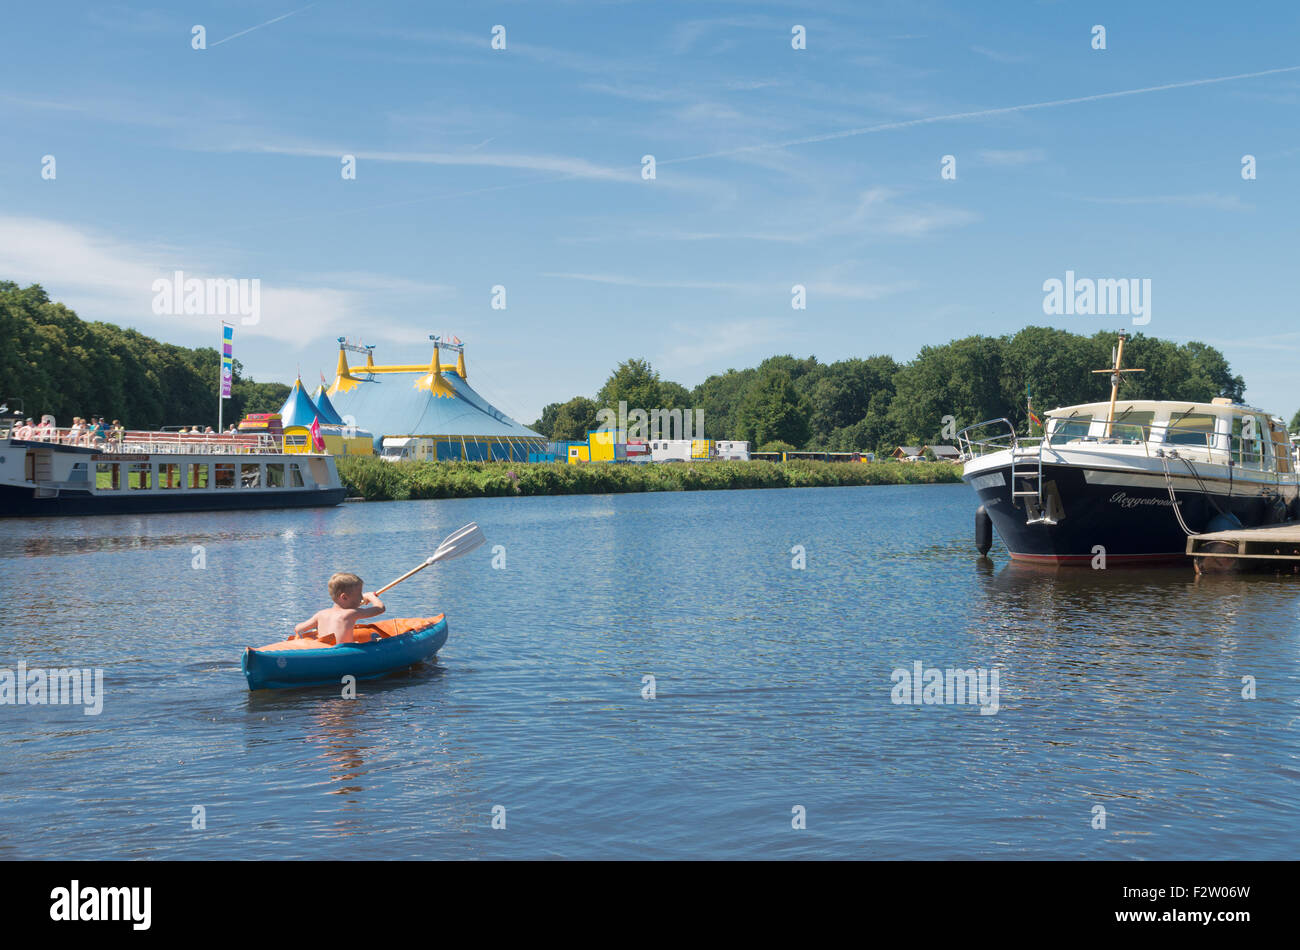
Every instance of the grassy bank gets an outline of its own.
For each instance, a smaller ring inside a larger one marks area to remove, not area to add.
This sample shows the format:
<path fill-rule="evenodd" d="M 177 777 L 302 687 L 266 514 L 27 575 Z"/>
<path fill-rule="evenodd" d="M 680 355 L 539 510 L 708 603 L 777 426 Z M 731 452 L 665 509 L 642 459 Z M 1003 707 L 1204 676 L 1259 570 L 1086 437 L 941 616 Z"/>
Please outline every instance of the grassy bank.
<path fill-rule="evenodd" d="M 809 461 L 785 462 L 714 462 L 667 464 L 598 464 L 570 465 L 562 463 L 386 462 L 374 457 L 338 457 L 339 474 L 350 495 L 373 500 L 394 500 L 514 495 L 594 494 L 631 492 L 944 483 L 960 481 L 960 467 L 947 463 L 832 463 Z"/>

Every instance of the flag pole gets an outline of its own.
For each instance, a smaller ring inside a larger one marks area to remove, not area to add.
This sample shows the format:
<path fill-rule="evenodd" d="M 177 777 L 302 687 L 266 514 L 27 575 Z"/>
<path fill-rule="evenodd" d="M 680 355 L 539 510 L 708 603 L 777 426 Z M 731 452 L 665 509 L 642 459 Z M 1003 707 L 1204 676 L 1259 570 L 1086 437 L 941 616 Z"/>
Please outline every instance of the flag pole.
<path fill-rule="evenodd" d="M 231 379 L 233 383 L 233 349 L 232 345 L 233 331 L 233 325 L 226 324 L 223 320 L 221 327 L 222 348 L 220 353 L 218 395 L 218 435 L 222 432 L 224 420 L 224 401 L 228 396 L 226 370 L 229 365 L 231 372 Z M 230 333 L 226 333 L 229 327 Z"/>

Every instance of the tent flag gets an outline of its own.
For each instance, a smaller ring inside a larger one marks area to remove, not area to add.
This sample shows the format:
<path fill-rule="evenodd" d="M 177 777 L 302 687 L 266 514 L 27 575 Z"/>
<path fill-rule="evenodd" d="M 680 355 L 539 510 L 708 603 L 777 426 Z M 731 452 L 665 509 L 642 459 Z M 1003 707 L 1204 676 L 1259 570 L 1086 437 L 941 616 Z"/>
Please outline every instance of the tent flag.
<path fill-rule="evenodd" d="M 318 452 L 324 451 L 325 447 L 320 433 L 319 416 L 313 419 L 310 430 L 312 441 L 313 449 Z"/>

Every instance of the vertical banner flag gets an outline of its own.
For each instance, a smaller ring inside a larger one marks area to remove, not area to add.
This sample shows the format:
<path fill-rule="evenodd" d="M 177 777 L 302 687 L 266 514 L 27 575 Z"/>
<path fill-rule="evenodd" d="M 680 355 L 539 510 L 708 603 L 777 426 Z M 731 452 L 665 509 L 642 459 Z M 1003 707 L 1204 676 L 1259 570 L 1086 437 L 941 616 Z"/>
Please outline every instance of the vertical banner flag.
<path fill-rule="evenodd" d="M 317 452 L 323 452 L 325 447 L 320 430 L 319 417 L 315 417 L 309 431 L 311 436 L 313 449 Z"/>
<path fill-rule="evenodd" d="M 221 362 L 221 398 L 229 398 L 231 393 L 233 370 L 233 325 L 223 323 L 223 346 Z"/>

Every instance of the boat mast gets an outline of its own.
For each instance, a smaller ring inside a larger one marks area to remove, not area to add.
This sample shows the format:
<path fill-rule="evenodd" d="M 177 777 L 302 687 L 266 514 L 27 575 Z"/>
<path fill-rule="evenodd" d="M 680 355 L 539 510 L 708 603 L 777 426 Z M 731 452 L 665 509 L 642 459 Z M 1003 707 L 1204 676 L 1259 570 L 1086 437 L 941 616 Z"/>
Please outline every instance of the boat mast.
<path fill-rule="evenodd" d="M 1141 368 L 1122 369 L 1123 352 L 1127 332 L 1122 328 L 1119 332 L 1118 346 L 1113 349 L 1113 366 L 1108 369 L 1091 371 L 1095 374 L 1111 373 L 1112 388 L 1105 433 L 1105 438 L 1111 438 L 1119 385 L 1123 373 L 1144 372 Z"/>

